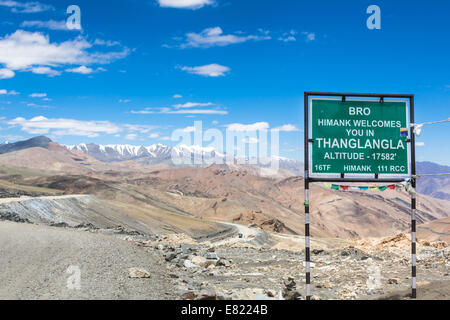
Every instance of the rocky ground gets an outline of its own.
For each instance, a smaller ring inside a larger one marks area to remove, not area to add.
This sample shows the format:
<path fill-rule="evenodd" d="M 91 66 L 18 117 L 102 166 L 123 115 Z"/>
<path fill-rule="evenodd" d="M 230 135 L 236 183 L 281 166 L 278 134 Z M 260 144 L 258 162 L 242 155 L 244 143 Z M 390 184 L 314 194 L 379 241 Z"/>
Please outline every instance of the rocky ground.
<path fill-rule="evenodd" d="M 238 233 L 232 237 L 213 242 L 195 240 L 185 234 L 174 234 L 149 236 L 119 228 L 103 229 L 88 227 L 68 228 L 67 226 L 51 227 L 26 223 L 0 222 L 0 284 L 0 299 L 170 299 L 225 300 L 304 299 L 305 285 L 304 241 L 303 237 L 270 233 L 257 228 L 235 225 Z M 352 241 L 320 238 L 312 240 L 311 291 L 314 299 L 407 299 L 411 282 L 410 247 L 409 237 L 402 233 L 391 237 Z M 446 242 L 419 241 L 417 258 L 418 270 L 418 299 L 450 299 L 450 248 Z M 81 273 L 81 290 L 67 289 L 68 269 L 72 265 L 79 266 Z"/>
<path fill-rule="evenodd" d="M 91 300 L 96 299 L 176 299 L 173 279 L 167 276 L 168 272 L 164 260 L 155 252 L 150 252 L 121 239 L 124 235 L 122 230 L 97 230 L 86 228 L 75 229 L 63 227 L 53 227 L 5 221 L 0 221 L 0 299 L 36 300 L 79 299 Z"/>
<path fill-rule="evenodd" d="M 166 262 L 169 275 L 176 281 L 177 297 L 184 299 L 303 299 L 305 291 L 305 277 L 304 252 L 301 248 L 281 249 L 272 249 L 273 242 L 262 246 L 253 244 L 246 239 L 232 243 L 199 243 L 183 235 L 160 236 L 148 241 L 136 241 L 129 237 L 126 239 L 150 251 L 157 251 Z M 410 288 L 411 276 L 409 240 L 403 233 L 393 237 L 360 241 L 330 249 L 312 249 L 312 289 L 313 299 L 389 299 L 406 298 Z M 448 299 L 450 285 L 441 285 L 450 282 L 450 249 L 445 242 L 428 243 L 424 241 L 419 244 L 417 257 L 418 269 L 418 299 Z"/>

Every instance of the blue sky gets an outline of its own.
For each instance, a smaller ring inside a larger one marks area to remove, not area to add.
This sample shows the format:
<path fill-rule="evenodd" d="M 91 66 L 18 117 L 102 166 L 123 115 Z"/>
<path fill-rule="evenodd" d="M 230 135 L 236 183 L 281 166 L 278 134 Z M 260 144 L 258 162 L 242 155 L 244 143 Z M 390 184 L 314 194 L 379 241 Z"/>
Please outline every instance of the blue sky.
<path fill-rule="evenodd" d="M 255 123 L 280 130 L 280 155 L 301 160 L 303 153 L 303 91 L 412 93 L 416 95 L 416 121 L 421 122 L 447 119 L 450 115 L 450 44 L 449 3 L 445 1 L 313 1 L 178 0 L 76 1 L 81 10 L 81 31 L 66 29 L 67 8 L 72 2 L 46 0 L 38 2 L 0 0 L 0 141 L 10 141 L 44 134 L 63 144 L 90 143 L 148 145 L 155 143 L 177 144 L 168 140 L 174 129 L 189 128 L 198 120 L 203 121 L 203 127 L 223 130 L 231 124 L 251 125 Z M 425 127 L 419 141 L 424 145 L 416 147 L 418 160 L 427 160 L 449 165 L 450 150 L 448 140 L 450 125 L 443 124 Z M 381 7 L 381 30 L 369 30 L 366 25 L 368 6 L 373 4 Z"/>

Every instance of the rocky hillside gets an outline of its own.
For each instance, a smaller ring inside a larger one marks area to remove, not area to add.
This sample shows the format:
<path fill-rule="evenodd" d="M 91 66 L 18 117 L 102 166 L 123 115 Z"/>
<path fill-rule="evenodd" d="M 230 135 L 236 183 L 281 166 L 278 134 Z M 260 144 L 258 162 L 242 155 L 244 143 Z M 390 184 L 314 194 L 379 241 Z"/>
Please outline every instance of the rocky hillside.
<path fill-rule="evenodd" d="M 304 231 L 303 177 L 276 178 L 263 176 L 255 171 L 255 167 L 230 164 L 214 165 L 207 168 L 188 167 L 176 168 L 169 166 L 139 164 L 137 160 L 102 162 L 79 150 L 70 150 L 48 140 L 47 147 L 33 147 L 0 154 L 0 185 L 10 186 L 1 192 L 7 197 L 17 195 L 33 195 L 33 193 L 24 193 L 19 189 L 57 190 L 67 195 L 93 195 L 101 201 L 106 201 L 106 208 L 112 207 L 117 208 L 103 213 L 104 217 L 129 215 L 134 218 L 136 225 L 142 222 L 151 232 L 162 232 L 166 231 L 195 233 L 197 229 L 210 231 L 200 232 L 203 236 L 222 231 L 210 221 L 236 222 L 258 226 L 266 230 L 302 235 Z M 380 237 L 407 230 L 410 224 L 410 200 L 407 192 L 396 190 L 387 190 L 383 192 L 346 191 L 326 189 L 322 184 L 312 184 L 311 195 L 311 231 L 313 236 L 348 238 Z M 449 217 L 450 202 L 419 195 L 417 217 L 419 224 Z M 10 168 L 11 164 L 22 169 Z"/>
<path fill-rule="evenodd" d="M 417 188 L 418 192 L 437 198 L 448 200 L 450 200 L 450 175 L 442 176 L 420 177 L 417 182 Z M 417 162 L 417 174 L 431 174 L 450 173 L 450 166 L 445 166 L 430 162 Z"/>
<path fill-rule="evenodd" d="M 24 149 L 39 147 L 43 148 L 47 148 L 48 146 L 52 141 L 48 138 L 44 136 L 39 136 L 25 141 L 21 141 L 14 143 L 4 143 L 0 145 L 0 154 L 23 150 Z"/>
<path fill-rule="evenodd" d="M 62 190 L 67 194 L 91 194 L 125 210 L 130 210 L 136 216 L 145 206 L 161 214 L 159 219 L 168 221 L 171 217 L 188 215 L 204 221 L 213 221 L 236 222 L 258 226 L 266 230 L 301 235 L 304 231 L 303 178 L 272 179 L 249 174 L 245 171 L 225 169 L 217 166 L 208 168 L 185 168 L 160 170 L 131 176 L 127 174 L 109 175 L 94 178 L 81 175 L 51 175 L 22 179 L 14 177 L 16 184 L 31 185 L 39 187 Z M 361 191 L 336 191 L 326 188 L 320 184 L 312 184 L 311 195 L 311 228 L 313 236 L 325 237 L 360 238 L 375 236 L 385 236 L 408 229 L 410 224 L 410 198 L 406 192 L 397 190 L 388 190 L 376 193 Z M 419 224 L 448 217 L 450 212 L 450 202 L 419 195 L 417 217 Z"/>
<path fill-rule="evenodd" d="M 239 300 L 302 300 L 305 296 L 305 280 L 304 241 L 303 237 L 291 236 L 280 237 L 276 234 L 268 234 L 270 242 L 260 245 L 254 245 L 251 237 L 238 238 L 232 243 L 200 243 L 183 235 L 165 236 L 146 241 L 131 241 L 150 250 L 158 252 L 166 262 L 168 271 L 175 280 L 177 294 L 181 299 L 190 300 L 198 299 Z M 311 256 L 312 292 L 313 298 L 318 300 L 329 299 L 355 300 L 362 299 L 408 299 L 411 293 L 410 242 L 405 233 L 391 237 L 353 242 L 340 242 L 335 239 L 323 239 L 313 238 Z M 449 278 L 450 266 L 450 251 L 447 243 L 419 241 L 417 248 L 418 271 L 417 275 L 418 299 L 446 300 L 450 298 L 450 282 Z"/>
<path fill-rule="evenodd" d="M 226 154 L 210 147 L 205 147 L 181 145 L 173 147 L 161 144 L 156 144 L 149 146 L 121 145 L 110 145 L 84 144 L 65 146 L 68 150 L 82 152 L 98 160 L 106 162 L 114 162 L 132 160 L 142 165 L 156 164 L 165 163 L 176 167 L 185 166 L 192 159 L 201 159 L 202 167 L 208 167 L 211 163 L 222 164 L 251 170 L 261 175 L 276 175 L 285 177 L 299 175 L 303 175 L 303 165 L 301 162 L 282 157 L 272 157 L 273 160 L 279 163 L 280 172 L 271 172 L 269 165 L 261 164 L 255 159 L 245 161 L 245 159 L 239 159 L 239 161 L 234 161 L 227 158 Z M 181 161 L 182 158 L 184 164 L 180 165 L 177 161 Z M 249 165 L 245 163 L 251 163 L 255 165 Z M 267 170 L 255 170 L 262 168 Z M 173 158 L 177 159 L 174 164 Z"/>
<path fill-rule="evenodd" d="M 235 233 L 234 229 L 228 226 L 206 221 L 202 221 L 186 214 L 178 213 L 150 206 L 139 207 L 118 202 L 111 202 L 99 199 L 90 195 L 65 195 L 63 196 L 29 197 L 6 198 L 0 199 L 0 220 L 54 226 L 77 228 L 86 227 L 92 229 L 119 229 L 125 233 L 136 232 L 149 235 L 154 234 L 163 234 L 169 232 L 182 232 L 190 235 L 195 238 L 211 238 Z"/>

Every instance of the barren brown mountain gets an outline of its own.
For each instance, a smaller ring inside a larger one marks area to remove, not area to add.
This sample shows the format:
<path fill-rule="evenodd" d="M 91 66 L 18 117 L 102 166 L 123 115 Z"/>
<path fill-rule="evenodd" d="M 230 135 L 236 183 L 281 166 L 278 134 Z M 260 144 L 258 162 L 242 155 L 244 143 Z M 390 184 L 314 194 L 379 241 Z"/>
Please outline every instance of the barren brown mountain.
<path fill-rule="evenodd" d="M 425 239 L 429 241 L 444 241 L 450 244 L 450 218 L 444 218 L 442 219 L 434 220 L 423 224 L 418 226 L 417 233 L 418 231 L 418 238 Z"/>
<path fill-rule="evenodd" d="M 65 194 L 90 194 L 139 220 L 148 230 L 167 231 L 183 230 L 183 218 L 192 221 L 224 221 L 258 226 L 266 230 L 300 235 L 304 233 L 303 177 L 270 178 L 254 175 L 245 170 L 226 165 L 216 165 L 206 168 L 172 168 L 166 165 L 142 166 L 133 161 L 104 163 L 77 151 L 69 151 L 55 143 L 49 143 L 47 147 L 35 147 L 7 153 L 0 155 L 0 162 L 4 167 L 0 174 L 0 179 L 4 183 L 14 183 L 17 189 L 37 187 Z M 385 236 L 408 229 L 410 224 L 410 199 L 405 191 L 394 190 L 374 193 L 361 191 L 351 192 L 330 190 L 319 184 L 313 184 L 311 191 L 311 228 L 313 236 L 320 237 L 360 238 Z M 417 217 L 419 224 L 450 217 L 450 202 L 419 195 Z M 427 228 L 441 228 L 441 224 L 429 223 Z M 435 230 L 439 233 L 448 232 L 448 228 Z M 423 234 L 430 237 L 432 232 Z M 13 169 L 19 167 L 28 169 Z M 216 227 L 214 232 L 220 232 Z"/>

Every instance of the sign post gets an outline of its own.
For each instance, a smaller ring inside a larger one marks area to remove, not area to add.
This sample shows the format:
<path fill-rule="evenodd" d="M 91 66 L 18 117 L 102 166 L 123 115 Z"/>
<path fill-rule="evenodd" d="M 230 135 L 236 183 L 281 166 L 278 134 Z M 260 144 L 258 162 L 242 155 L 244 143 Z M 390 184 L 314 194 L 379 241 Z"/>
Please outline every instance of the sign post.
<path fill-rule="evenodd" d="M 412 179 L 412 185 L 415 189 L 415 163 L 414 132 L 410 124 L 414 122 L 414 95 L 385 94 L 335 93 L 317 92 L 305 92 L 304 99 L 304 108 L 305 134 L 304 138 L 305 152 L 305 251 L 306 273 L 306 298 L 310 300 L 310 217 L 309 182 L 369 182 L 378 183 L 387 182 L 391 183 L 402 182 L 407 178 Z M 416 298 L 416 277 L 415 212 L 416 202 L 415 195 L 411 195 L 412 276 L 412 297 Z"/>

